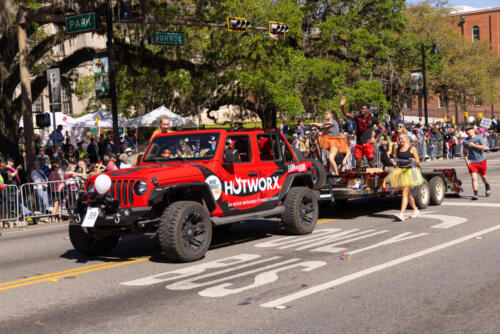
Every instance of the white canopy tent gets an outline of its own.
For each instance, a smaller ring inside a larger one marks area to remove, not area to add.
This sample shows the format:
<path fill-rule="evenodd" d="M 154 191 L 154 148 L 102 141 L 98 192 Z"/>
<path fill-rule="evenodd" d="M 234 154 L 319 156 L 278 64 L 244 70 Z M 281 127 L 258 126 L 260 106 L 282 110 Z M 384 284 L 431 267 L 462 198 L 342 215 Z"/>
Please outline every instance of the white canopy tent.
<path fill-rule="evenodd" d="M 87 114 L 81 117 L 74 119 L 74 127 L 80 127 L 91 128 L 97 126 L 101 128 L 112 128 L 113 126 L 112 117 L 112 113 L 104 109 L 100 109 L 96 112 Z M 119 127 L 123 127 L 127 121 L 122 118 L 118 118 L 118 123 Z M 96 123 L 97 118 L 98 122 Z"/>
<path fill-rule="evenodd" d="M 196 127 L 199 125 L 197 123 L 189 119 L 176 114 L 164 106 L 162 106 L 148 113 L 138 117 L 130 120 L 126 122 L 126 127 L 156 127 L 158 120 L 160 116 L 165 115 L 169 117 L 171 126 L 178 127 Z"/>

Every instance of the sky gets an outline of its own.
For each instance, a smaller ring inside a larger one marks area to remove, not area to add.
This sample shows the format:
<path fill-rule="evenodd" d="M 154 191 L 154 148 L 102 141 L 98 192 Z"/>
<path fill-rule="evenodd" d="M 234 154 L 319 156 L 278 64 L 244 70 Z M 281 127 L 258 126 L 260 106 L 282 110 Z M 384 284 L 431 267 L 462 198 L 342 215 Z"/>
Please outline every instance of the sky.
<path fill-rule="evenodd" d="M 450 0 L 448 1 L 451 7 L 452 6 L 461 6 L 463 5 L 472 7 L 477 8 L 493 7 L 495 8 L 500 7 L 500 1 L 498 0 Z M 421 2 L 420 0 L 407 0 L 407 3 L 416 3 Z"/>

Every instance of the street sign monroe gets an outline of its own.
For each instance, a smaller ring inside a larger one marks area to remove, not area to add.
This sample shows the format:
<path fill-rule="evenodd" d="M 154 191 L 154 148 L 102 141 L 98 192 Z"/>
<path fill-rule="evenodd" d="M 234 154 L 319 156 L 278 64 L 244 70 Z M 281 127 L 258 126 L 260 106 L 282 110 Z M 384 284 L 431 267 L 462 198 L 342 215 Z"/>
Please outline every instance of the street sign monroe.
<path fill-rule="evenodd" d="M 184 45 L 184 33 L 170 32 L 156 32 L 153 36 L 152 40 L 152 44 L 171 45 Z"/>
<path fill-rule="evenodd" d="M 65 17 L 66 29 L 66 33 L 70 34 L 72 33 L 76 33 L 94 30 L 96 29 L 96 21 L 94 12 L 92 12 L 74 16 Z"/>

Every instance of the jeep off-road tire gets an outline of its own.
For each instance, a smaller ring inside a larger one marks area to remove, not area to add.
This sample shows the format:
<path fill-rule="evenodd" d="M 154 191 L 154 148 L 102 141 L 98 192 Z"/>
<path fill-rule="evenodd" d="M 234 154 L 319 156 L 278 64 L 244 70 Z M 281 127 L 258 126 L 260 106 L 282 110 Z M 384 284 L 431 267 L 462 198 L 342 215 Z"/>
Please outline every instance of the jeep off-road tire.
<path fill-rule="evenodd" d="M 281 216 L 284 229 L 289 233 L 302 235 L 311 233 L 314 229 L 317 223 L 318 215 L 318 203 L 313 191 L 306 187 L 292 187 L 289 191 L 285 199 L 284 204 L 285 210 Z"/>
<path fill-rule="evenodd" d="M 445 194 L 445 188 L 446 190 L 445 184 L 443 180 L 440 176 L 435 176 L 430 179 L 429 183 L 430 189 L 430 200 L 433 205 L 441 205 L 442 201 L 444 200 Z"/>
<path fill-rule="evenodd" d="M 312 178 L 313 180 L 313 188 L 314 190 L 318 190 L 322 188 L 326 183 L 327 176 L 327 172 L 325 168 L 321 162 L 317 160 L 313 159 L 306 159 L 306 161 L 310 161 L 312 164 L 314 170 L 314 174 Z"/>
<path fill-rule="evenodd" d="M 428 181 L 424 179 L 423 183 L 422 184 L 411 189 L 411 193 L 414 198 L 416 206 L 420 209 L 426 209 L 430 202 L 431 193 L 430 188 Z"/>
<path fill-rule="evenodd" d="M 197 202 L 191 201 L 179 201 L 171 204 L 164 210 L 159 227 L 158 232 L 159 241 L 163 254 L 169 259 L 177 261 L 188 262 L 199 260 L 204 256 L 210 245 L 212 237 L 212 224 L 210 220 L 210 216 L 206 208 Z"/>
<path fill-rule="evenodd" d="M 78 225 L 69 225 L 69 237 L 72 244 L 76 250 L 85 255 L 92 256 L 100 256 L 105 255 L 112 251 L 116 246 L 119 242 L 120 236 L 106 236 L 97 234 L 93 234 L 90 232 L 85 232 L 84 228 Z"/>

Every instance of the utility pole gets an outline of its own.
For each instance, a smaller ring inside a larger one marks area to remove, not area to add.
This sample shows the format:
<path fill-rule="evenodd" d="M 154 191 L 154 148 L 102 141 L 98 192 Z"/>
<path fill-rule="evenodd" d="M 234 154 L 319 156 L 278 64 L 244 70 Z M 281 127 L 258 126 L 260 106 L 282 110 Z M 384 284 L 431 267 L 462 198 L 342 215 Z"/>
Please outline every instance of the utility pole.
<path fill-rule="evenodd" d="M 106 18 L 107 40 L 108 57 L 109 65 L 110 92 L 110 94 L 112 105 L 112 115 L 114 146 L 114 153 L 119 155 L 120 151 L 120 137 L 118 123 L 117 99 L 116 92 L 116 84 L 114 60 L 113 42 L 112 10 L 108 1 L 106 1 Z"/>
<path fill-rule="evenodd" d="M 425 125 L 428 130 L 429 125 L 428 122 L 428 116 L 427 97 L 426 76 L 426 62 L 425 47 L 423 43 L 422 43 L 421 47 L 422 57 L 422 64 L 423 84 L 423 97 L 424 109 Z"/>
<path fill-rule="evenodd" d="M 32 169 L 35 153 L 35 147 L 33 138 L 34 136 L 33 126 L 32 105 L 31 86 L 29 65 L 27 41 L 27 29 L 26 10 L 21 7 L 18 17 L 18 41 L 19 55 L 20 77 L 21 86 L 22 106 L 21 104 L 24 122 L 24 132 L 27 170 L 28 174 Z"/>

